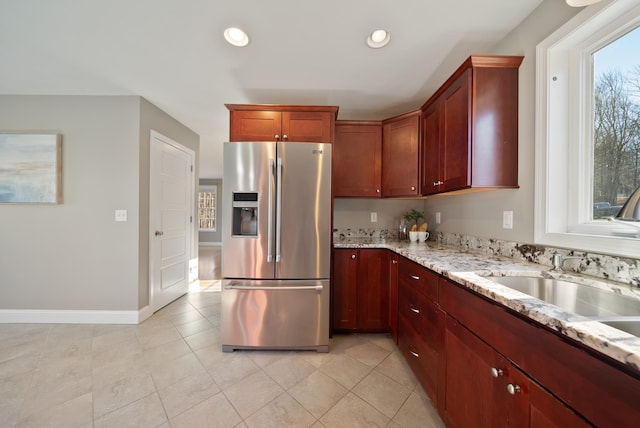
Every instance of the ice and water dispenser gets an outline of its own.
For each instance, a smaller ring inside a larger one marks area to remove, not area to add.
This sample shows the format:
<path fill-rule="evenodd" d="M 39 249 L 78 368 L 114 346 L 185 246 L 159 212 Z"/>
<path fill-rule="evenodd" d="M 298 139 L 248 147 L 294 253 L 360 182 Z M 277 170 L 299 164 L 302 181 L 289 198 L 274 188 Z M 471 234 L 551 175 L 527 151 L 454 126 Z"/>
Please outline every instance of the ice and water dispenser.
<path fill-rule="evenodd" d="M 258 192 L 233 192 L 232 215 L 232 236 L 257 236 L 258 226 Z"/>

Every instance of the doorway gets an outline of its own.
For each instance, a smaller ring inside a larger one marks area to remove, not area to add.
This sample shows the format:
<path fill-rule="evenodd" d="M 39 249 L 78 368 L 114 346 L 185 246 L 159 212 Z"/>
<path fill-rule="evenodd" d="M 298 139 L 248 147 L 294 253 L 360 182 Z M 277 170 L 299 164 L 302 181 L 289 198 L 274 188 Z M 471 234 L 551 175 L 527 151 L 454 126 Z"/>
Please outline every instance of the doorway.
<path fill-rule="evenodd" d="M 192 257 L 192 245 L 194 238 L 193 216 L 195 180 L 194 174 L 195 152 L 154 131 L 151 131 L 150 144 L 150 237 L 149 250 L 150 305 L 154 312 L 165 306 L 188 292 L 189 280 L 189 264 Z"/>

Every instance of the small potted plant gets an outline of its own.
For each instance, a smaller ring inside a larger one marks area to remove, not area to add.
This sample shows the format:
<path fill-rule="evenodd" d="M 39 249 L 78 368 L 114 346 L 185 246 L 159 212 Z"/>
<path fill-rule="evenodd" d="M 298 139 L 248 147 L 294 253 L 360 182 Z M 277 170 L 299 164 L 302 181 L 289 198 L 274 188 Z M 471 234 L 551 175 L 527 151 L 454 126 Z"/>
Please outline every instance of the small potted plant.
<path fill-rule="evenodd" d="M 404 218 L 410 226 L 409 235 L 410 241 L 416 242 L 418 238 L 418 223 L 417 225 L 419 219 L 424 219 L 424 213 L 415 209 L 412 209 L 406 213 L 405 212 Z"/>

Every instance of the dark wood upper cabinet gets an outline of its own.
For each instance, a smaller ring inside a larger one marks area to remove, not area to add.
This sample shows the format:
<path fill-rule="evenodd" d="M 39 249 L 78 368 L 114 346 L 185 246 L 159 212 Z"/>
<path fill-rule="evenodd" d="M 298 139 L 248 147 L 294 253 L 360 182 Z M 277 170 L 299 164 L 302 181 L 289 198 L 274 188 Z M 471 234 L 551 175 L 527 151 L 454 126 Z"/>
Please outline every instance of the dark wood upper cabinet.
<path fill-rule="evenodd" d="M 382 127 L 381 122 L 370 121 L 337 121 L 335 128 L 335 141 L 333 147 L 333 194 L 337 197 L 381 197 L 381 169 L 382 147 Z"/>
<path fill-rule="evenodd" d="M 383 122 L 382 163 L 382 197 L 392 197 L 415 196 L 420 195 L 419 182 L 419 136 L 420 116 L 421 112 L 418 110 L 388 119 Z"/>
<path fill-rule="evenodd" d="M 518 188 L 518 70 L 523 58 L 519 56 L 471 56 L 422 107 L 422 121 L 421 186 L 423 195 L 473 188 Z"/>
<path fill-rule="evenodd" d="M 225 104 L 230 111 L 230 141 L 238 142 L 243 141 L 284 141 L 333 143 L 335 131 L 334 127 L 338 109 L 338 106 L 303 106 L 281 105 L 249 105 Z"/>

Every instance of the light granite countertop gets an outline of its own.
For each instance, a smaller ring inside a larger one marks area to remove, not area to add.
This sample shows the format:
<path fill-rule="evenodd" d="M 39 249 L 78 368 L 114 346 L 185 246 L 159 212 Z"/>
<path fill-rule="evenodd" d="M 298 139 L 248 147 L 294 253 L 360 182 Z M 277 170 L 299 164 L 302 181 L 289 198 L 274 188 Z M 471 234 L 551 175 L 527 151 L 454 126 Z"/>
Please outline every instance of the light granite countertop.
<path fill-rule="evenodd" d="M 506 307 L 625 365 L 631 370 L 640 375 L 640 338 L 601 323 L 570 312 L 490 280 L 487 276 L 536 276 L 560 279 L 566 279 L 592 286 L 611 290 L 616 293 L 640 299 L 640 289 L 626 284 L 601 279 L 579 274 L 550 271 L 548 266 L 520 261 L 507 257 L 490 255 L 480 252 L 463 250 L 457 247 L 445 245 L 436 242 L 418 243 L 403 242 L 376 238 L 345 238 L 334 240 L 334 248 L 385 248 L 409 259 Z"/>

